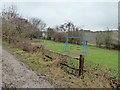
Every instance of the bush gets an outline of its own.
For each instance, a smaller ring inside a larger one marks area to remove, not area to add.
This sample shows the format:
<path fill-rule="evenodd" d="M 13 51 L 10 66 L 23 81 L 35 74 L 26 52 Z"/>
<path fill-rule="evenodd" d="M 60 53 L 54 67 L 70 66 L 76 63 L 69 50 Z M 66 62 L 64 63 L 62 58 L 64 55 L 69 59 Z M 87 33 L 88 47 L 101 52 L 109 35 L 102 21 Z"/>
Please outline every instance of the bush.
<path fill-rule="evenodd" d="M 15 40 L 15 41 L 13 45 L 18 48 L 20 48 L 24 51 L 29 52 L 33 52 L 31 53 L 36 52 L 42 50 L 43 47 L 42 44 L 39 46 L 31 44 L 31 41 L 27 39 L 19 39 Z"/>

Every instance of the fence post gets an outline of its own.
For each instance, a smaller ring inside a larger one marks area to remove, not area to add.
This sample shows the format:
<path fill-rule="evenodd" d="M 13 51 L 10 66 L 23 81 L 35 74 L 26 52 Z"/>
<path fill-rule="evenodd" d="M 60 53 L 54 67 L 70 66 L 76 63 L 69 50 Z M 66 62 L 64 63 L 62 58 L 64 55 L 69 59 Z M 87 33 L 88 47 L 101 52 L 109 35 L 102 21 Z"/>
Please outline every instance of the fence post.
<path fill-rule="evenodd" d="M 83 74 L 84 61 L 84 55 L 80 55 L 79 62 L 79 76 Z"/>

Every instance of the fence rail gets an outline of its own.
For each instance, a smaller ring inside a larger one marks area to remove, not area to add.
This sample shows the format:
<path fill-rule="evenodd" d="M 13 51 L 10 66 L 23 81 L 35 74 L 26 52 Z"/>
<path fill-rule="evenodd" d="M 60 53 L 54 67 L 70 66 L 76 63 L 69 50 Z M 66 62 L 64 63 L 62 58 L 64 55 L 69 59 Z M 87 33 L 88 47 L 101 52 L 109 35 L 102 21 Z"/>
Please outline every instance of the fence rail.
<path fill-rule="evenodd" d="M 44 48 L 40 49 L 42 50 L 44 56 L 50 59 L 50 60 L 57 59 L 55 58 L 59 59 L 60 67 L 62 68 L 67 72 L 80 76 L 82 74 L 83 74 L 84 60 L 84 56 L 82 55 L 80 55 L 80 58 L 78 58 L 72 57 L 66 54 L 54 51 Z"/>
<path fill-rule="evenodd" d="M 60 63 L 60 64 L 70 68 L 75 70 L 79 70 L 79 68 L 75 68 L 69 65 L 62 63 Z"/>

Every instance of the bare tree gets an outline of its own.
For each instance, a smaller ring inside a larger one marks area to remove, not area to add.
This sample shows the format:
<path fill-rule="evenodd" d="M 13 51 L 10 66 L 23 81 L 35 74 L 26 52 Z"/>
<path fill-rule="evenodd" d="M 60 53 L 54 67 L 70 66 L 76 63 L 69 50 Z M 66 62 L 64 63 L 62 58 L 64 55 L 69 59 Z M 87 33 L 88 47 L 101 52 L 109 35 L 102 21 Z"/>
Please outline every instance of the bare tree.
<path fill-rule="evenodd" d="M 19 14 L 17 12 L 17 7 L 14 5 L 12 5 L 10 6 L 6 8 L 5 9 L 5 5 L 4 8 L 2 10 L 2 17 L 6 19 L 9 19 L 17 17 Z"/>
<path fill-rule="evenodd" d="M 44 23 L 41 19 L 35 18 L 31 18 L 30 21 L 33 26 L 36 27 L 41 31 L 45 29 L 46 25 L 46 23 Z"/>
<path fill-rule="evenodd" d="M 96 40 L 96 46 L 101 47 L 104 43 L 104 35 L 103 31 L 99 31 L 98 33 L 97 31 Z"/>
<path fill-rule="evenodd" d="M 29 20 L 32 25 L 32 27 L 31 25 L 32 30 L 30 34 L 31 39 L 34 38 L 38 38 L 42 37 L 42 31 L 45 29 L 46 25 L 41 19 L 37 18 L 30 18 L 30 20 Z"/>
<path fill-rule="evenodd" d="M 4 39 L 8 40 L 9 43 L 11 39 L 12 41 L 13 36 L 16 36 L 14 35 L 15 33 L 16 26 L 14 23 L 14 26 L 12 21 L 14 18 L 18 18 L 19 15 L 18 15 L 16 6 L 13 5 L 6 8 L 3 8 L 2 13 L 2 28 L 3 36 L 2 34 L 3 38 Z"/>
<path fill-rule="evenodd" d="M 83 36 L 83 32 L 80 32 L 82 31 L 71 22 L 67 22 L 59 26 L 57 26 L 53 29 L 52 34 L 53 34 L 52 37 L 53 37 L 55 41 L 60 41 L 65 42 L 66 38 L 64 37 L 76 37 Z M 69 39 L 69 41 L 70 43 L 81 44 L 81 39 L 78 39 L 73 38 Z M 53 33 L 53 31 L 54 31 L 54 32 Z"/>
<path fill-rule="evenodd" d="M 9 40 L 7 41 L 11 42 L 9 41 L 14 40 L 17 38 L 32 38 L 30 39 L 34 38 L 38 38 L 42 36 L 42 35 L 41 31 L 45 28 L 46 24 L 40 19 L 33 18 L 31 21 L 31 22 L 26 19 L 23 18 L 19 16 L 19 14 L 17 12 L 16 7 L 12 5 L 13 6 L 7 7 L 9 8 L 4 8 L 2 12 L 2 23 L 3 39 Z"/>
<path fill-rule="evenodd" d="M 105 42 L 104 40 L 106 48 L 110 48 L 112 43 L 112 36 L 111 38 L 112 33 L 107 26 L 107 30 L 105 32 L 105 40 L 104 38 Z"/>
<path fill-rule="evenodd" d="M 47 29 L 47 38 L 48 40 L 52 40 L 53 38 L 54 33 L 54 29 L 49 27 Z"/>

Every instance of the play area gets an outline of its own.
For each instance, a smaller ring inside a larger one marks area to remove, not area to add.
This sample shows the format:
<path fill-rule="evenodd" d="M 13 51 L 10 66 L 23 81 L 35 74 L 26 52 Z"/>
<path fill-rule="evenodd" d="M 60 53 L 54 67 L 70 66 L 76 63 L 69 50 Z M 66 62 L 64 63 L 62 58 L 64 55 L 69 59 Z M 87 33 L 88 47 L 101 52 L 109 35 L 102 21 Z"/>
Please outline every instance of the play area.
<path fill-rule="evenodd" d="M 86 43 L 86 39 L 85 41 L 84 37 L 66 37 L 66 42 L 64 43 L 56 42 L 52 41 L 44 40 L 44 45 L 45 47 L 50 49 L 53 50 L 60 52 L 63 52 L 70 55 L 71 56 L 76 57 L 80 55 L 80 54 L 84 55 L 88 55 L 87 47 Z M 82 45 L 71 44 L 69 43 L 69 39 L 72 39 L 70 38 L 75 38 L 82 39 L 83 40 Z"/>
<path fill-rule="evenodd" d="M 44 40 L 41 42 L 34 42 L 34 44 L 39 45 L 42 43 L 46 49 L 60 53 L 74 58 L 78 58 L 81 56 L 79 55 L 84 55 L 85 67 L 87 67 L 92 70 L 95 71 L 95 69 L 97 73 L 101 73 L 104 72 L 108 73 L 109 71 L 109 74 L 108 75 L 113 77 L 117 77 L 118 73 L 117 74 L 118 66 L 118 51 L 116 50 L 101 48 L 95 47 L 97 46 L 87 44 L 85 39 L 83 38 L 85 37 L 66 37 L 66 41 L 64 43 L 60 42 L 50 41 L 52 40 Z M 69 39 L 71 38 L 78 38 L 83 40 L 82 44 L 81 45 L 73 44 L 69 43 Z M 70 57 L 68 61 L 66 58 L 66 62 L 67 62 L 71 64 L 75 67 L 77 68 L 79 66 L 79 62 L 76 60 L 71 58 L 70 60 Z M 54 54 L 53 56 L 55 56 Z M 57 56 L 56 57 L 57 59 Z"/>
<path fill-rule="evenodd" d="M 79 55 L 82 54 L 86 57 L 84 57 L 85 59 L 85 66 L 86 64 L 89 68 L 90 65 L 91 69 L 95 70 L 93 69 L 97 68 L 98 69 L 97 72 L 101 73 L 102 71 L 103 70 L 107 72 L 108 72 L 109 69 L 110 71 L 110 76 L 117 77 L 118 73 L 117 75 L 118 70 L 117 72 L 118 68 L 118 51 L 116 50 L 110 50 L 102 48 L 99 48 L 95 46 L 86 45 L 86 43 L 83 39 L 83 43 L 82 45 L 70 44 L 69 42 L 69 38 L 74 38 L 72 37 L 66 37 L 66 42 L 64 43 L 47 40 L 44 40 L 44 44 L 45 48 L 49 49 L 50 50 L 66 54 L 73 57 L 78 58 L 79 58 Z M 75 60 L 74 62 L 77 64 L 77 63 Z M 80 37 L 75 37 L 78 38 Z"/>
<path fill-rule="evenodd" d="M 87 46 L 86 41 L 84 38 L 85 37 L 66 37 L 66 41 L 65 44 L 66 44 L 64 48 L 65 51 L 68 51 L 70 49 L 69 44 L 69 40 L 70 38 L 74 38 L 83 39 L 83 44 L 82 42 L 83 46 L 82 51 L 80 54 L 85 55 L 87 55 L 87 51 L 86 47 L 87 49 L 86 44 Z M 76 49 L 79 50 L 81 49 Z M 78 48 L 79 48 L 79 47 L 78 46 Z"/>

